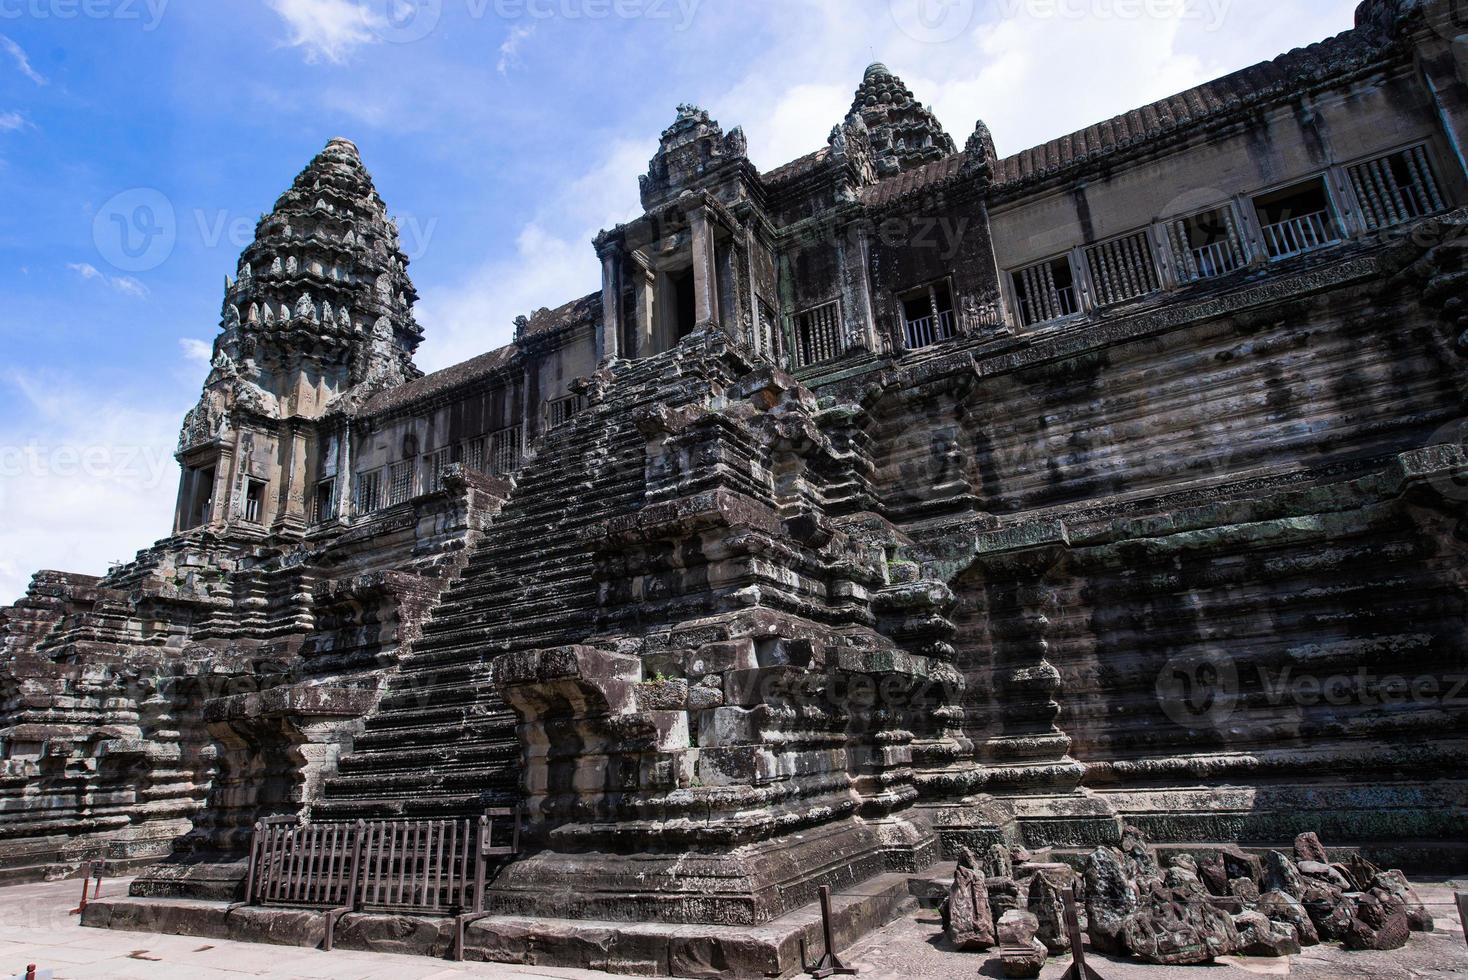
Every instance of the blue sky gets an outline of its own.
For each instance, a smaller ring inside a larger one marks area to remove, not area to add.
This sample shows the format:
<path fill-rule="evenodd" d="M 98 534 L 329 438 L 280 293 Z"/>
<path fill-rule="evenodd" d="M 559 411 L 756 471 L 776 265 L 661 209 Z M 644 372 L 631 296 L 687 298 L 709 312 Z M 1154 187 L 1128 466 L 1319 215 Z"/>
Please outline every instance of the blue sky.
<path fill-rule="evenodd" d="M 597 289 L 598 267 L 588 239 L 636 212 L 637 179 L 680 101 L 704 104 L 727 128 L 744 125 L 755 164 L 767 170 L 824 144 L 870 60 L 886 61 L 935 110 L 960 145 L 982 117 L 1005 155 L 1352 26 L 1352 0 L 814 0 L 0 0 L 0 603 L 18 596 L 38 567 L 97 573 L 168 532 L 177 474 L 171 455 L 181 417 L 197 398 L 218 319 L 223 284 L 257 219 L 331 136 L 354 138 L 403 232 L 427 337 L 418 362 L 429 371 L 507 342 L 514 317 Z M 140 201 L 152 202 L 169 247 L 133 259 L 121 251 L 109 214 Z"/>

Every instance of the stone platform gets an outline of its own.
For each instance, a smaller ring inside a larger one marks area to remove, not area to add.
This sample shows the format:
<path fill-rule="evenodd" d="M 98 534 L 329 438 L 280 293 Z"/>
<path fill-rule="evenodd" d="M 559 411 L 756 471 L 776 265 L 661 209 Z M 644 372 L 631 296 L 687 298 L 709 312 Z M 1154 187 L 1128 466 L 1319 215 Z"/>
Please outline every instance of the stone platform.
<path fill-rule="evenodd" d="M 803 972 L 802 954 L 810 964 L 823 954 L 819 908 L 813 903 L 762 926 L 741 927 L 583 921 L 495 916 L 472 923 L 466 930 L 466 960 L 598 970 L 619 974 L 697 978 L 794 976 Z M 127 931 L 314 948 L 324 940 L 326 915 L 322 911 L 256 907 L 231 908 L 227 902 L 183 899 L 119 897 L 90 903 L 83 917 L 83 926 Z M 366 913 L 342 917 L 334 940 L 337 949 L 448 957 L 453 944 L 453 919 Z M 833 894 L 833 919 L 838 951 L 915 908 L 910 876 L 891 872 Z"/>

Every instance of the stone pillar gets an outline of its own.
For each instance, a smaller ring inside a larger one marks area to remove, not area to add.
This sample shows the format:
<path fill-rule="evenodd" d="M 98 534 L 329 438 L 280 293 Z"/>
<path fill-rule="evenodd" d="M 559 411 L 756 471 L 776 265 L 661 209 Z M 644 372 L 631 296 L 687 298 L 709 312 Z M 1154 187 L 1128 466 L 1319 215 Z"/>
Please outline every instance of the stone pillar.
<path fill-rule="evenodd" d="M 337 461 L 337 484 L 335 490 L 336 512 L 338 521 L 349 518 L 352 498 L 353 464 L 352 427 L 349 421 L 344 421 L 341 427 L 339 437 L 339 455 Z"/>
<path fill-rule="evenodd" d="M 695 282 L 695 300 L 696 324 L 700 327 L 717 321 L 717 273 L 714 242 L 714 232 L 707 207 L 701 200 L 688 211 L 692 243 L 693 267 Z"/>
<path fill-rule="evenodd" d="M 603 301 L 603 317 L 598 335 L 597 354 L 599 361 L 621 356 L 622 321 L 623 245 L 621 241 L 605 237 L 599 237 L 596 244 L 597 252 L 602 261 L 603 273 L 602 297 Z"/>
<path fill-rule="evenodd" d="M 642 252 L 633 252 L 631 256 L 632 264 L 631 275 L 636 304 L 636 329 L 635 333 L 636 349 L 625 353 L 627 357 L 646 356 L 656 352 L 654 345 L 655 311 L 655 290 L 656 276 L 648 260 Z"/>
<path fill-rule="evenodd" d="M 307 526 L 307 516 L 305 506 L 305 484 L 307 472 L 308 434 L 303 426 L 293 424 L 284 432 L 280 452 L 283 457 L 280 474 L 282 483 L 278 498 L 280 509 L 271 529 L 278 533 L 302 532 Z"/>
<path fill-rule="evenodd" d="M 843 285 L 847 294 L 845 303 L 848 337 L 858 345 L 874 352 L 884 349 L 875 323 L 870 276 L 870 226 L 864 223 L 859 225 L 854 242 L 849 235 L 842 249 L 844 266 Z"/>
<path fill-rule="evenodd" d="M 232 449 L 224 448 L 220 453 L 215 464 L 213 489 L 209 513 L 203 525 L 215 528 L 223 527 L 232 519 L 233 489 L 236 484 L 236 475 L 234 469 L 235 456 Z"/>

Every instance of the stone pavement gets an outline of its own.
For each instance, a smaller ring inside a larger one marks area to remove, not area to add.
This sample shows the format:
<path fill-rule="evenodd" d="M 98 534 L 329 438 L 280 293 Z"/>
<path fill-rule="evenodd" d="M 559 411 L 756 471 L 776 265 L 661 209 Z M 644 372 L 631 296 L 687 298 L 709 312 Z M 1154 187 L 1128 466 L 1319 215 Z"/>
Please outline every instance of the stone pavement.
<path fill-rule="evenodd" d="M 29 962 L 54 971 L 55 980 L 228 980 L 249 975 L 294 980 L 451 980 L 455 978 L 578 978 L 606 980 L 607 974 L 576 970 L 447 962 L 418 957 L 351 951 L 324 952 L 308 949 L 83 928 L 67 913 L 80 895 L 80 882 L 70 881 L 0 888 L 0 979 L 22 973 Z M 1453 889 L 1468 890 L 1468 879 L 1454 882 L 1417 883 L 1418 892 L 1433 909 L 1438 931 L 1415 935 L 1404 951 L 1348 953 L 1331 946 L 1314 947 L 1299 956 L 1282 959 L 1225 960 L 1210 968 L 1167 968 L 1093 955 L 1093 963 L 1107 980 L 1248 980 L 1262 976 L 1289 977 L 1299 980 L 1429 980 L 1468 977 L 1468 950 L 1460 922 L 1450 907 Z M 842 954 L 868 980 L 950 980 L 957 977 L 1001 977 L 997 956 L 989 953 L 957 953 L 946 946 L 935 912 L 919 911 L 902 917 Z M 1044 980 L 1057 980 L 1069 965 L 1069 957 L 1052 958 L 1043 975 Z M 125 894 L 126 879 L 105 881 L 104 895 Z"/>
<path fill-rule="evenodd" d="M 173 936 L 82 928 L 69 912 L 80 896 L 79 880 L 0 888 L 0 979 L 22 974 L 29 963 L 54 971 L 55 980 L 221 980 L 253 976 L 295 980 L 457 980 L 461 978 L 590 978 L 606 980 L 607 974 L 576 970 L 448 962 L 419 957 L 342 950 L 326 953 L 318 950 Z M 114 896 L 126 894 L 128 879 L 105 880 L 102 894 Z"/>

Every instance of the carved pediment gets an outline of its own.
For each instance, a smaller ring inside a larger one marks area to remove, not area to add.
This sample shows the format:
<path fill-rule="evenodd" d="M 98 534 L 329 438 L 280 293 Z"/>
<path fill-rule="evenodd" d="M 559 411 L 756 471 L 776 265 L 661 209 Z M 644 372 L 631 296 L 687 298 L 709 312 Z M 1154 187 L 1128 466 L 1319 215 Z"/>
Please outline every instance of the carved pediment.
<path fill-rule="evenodd" d="M 689 105 L 679 106 L 677 120 L 662 135 L 658 152 L 650 162 L 649 172 L 640 179 L 643 206 L 650 210 L 686 190 L 698 188 L 705 174 L 727 163 L 747 156 L 747 141 L 741 128 L 737 128 L 726 134 L 704 109 Z"/>

